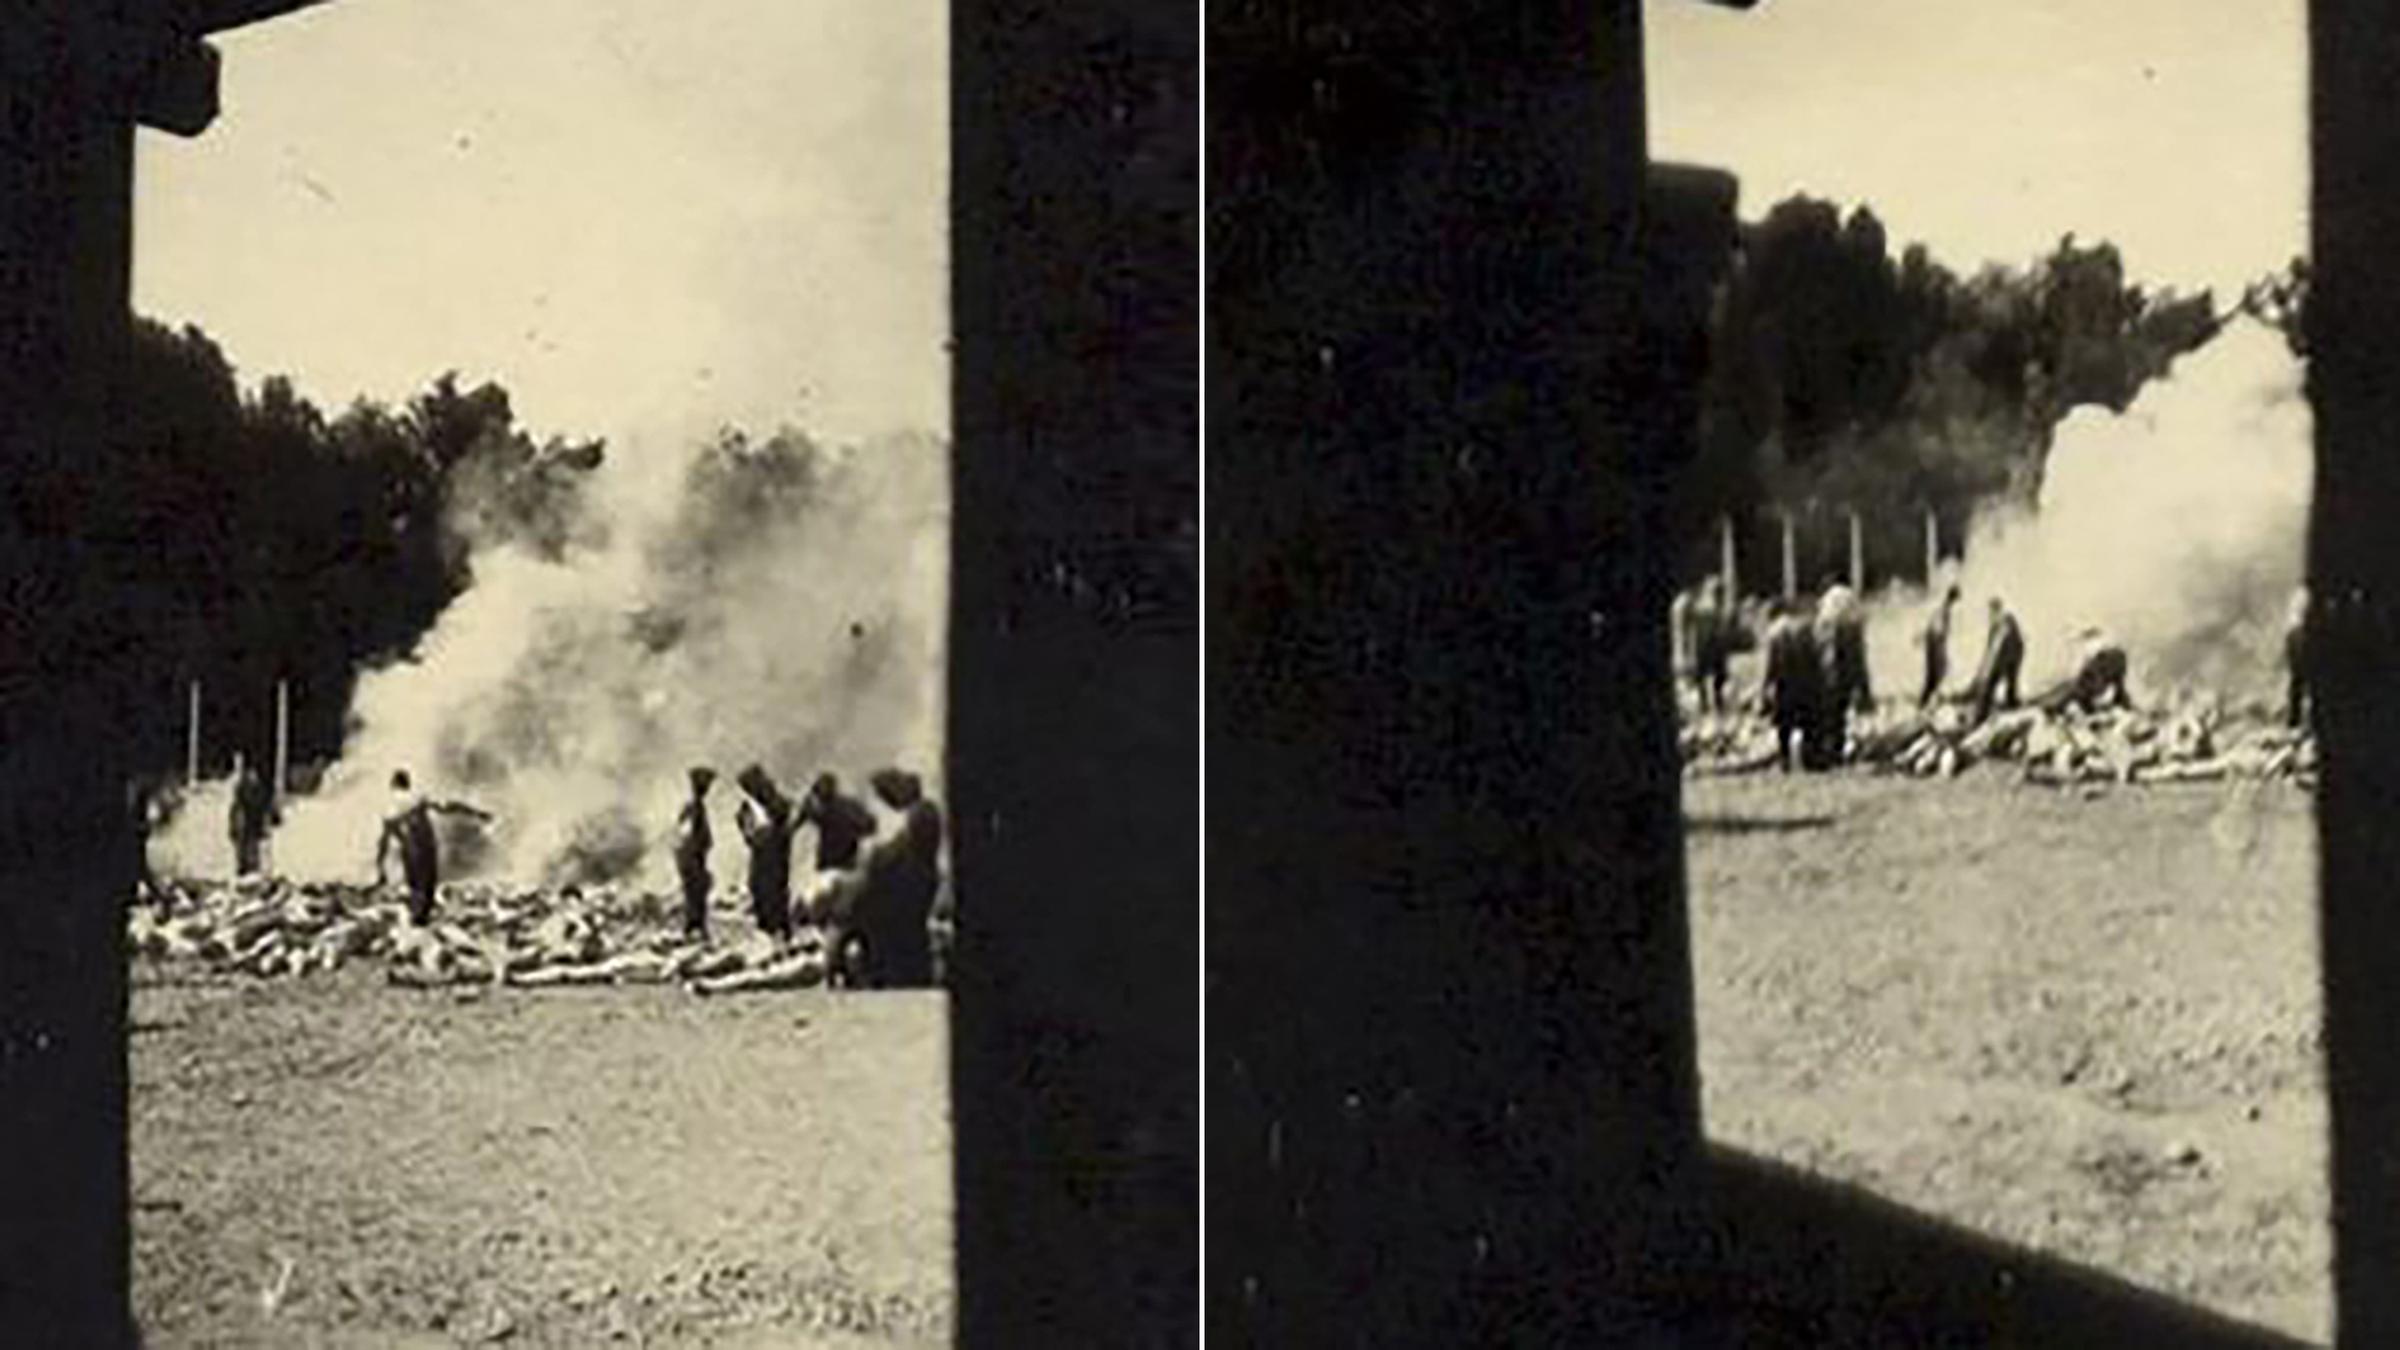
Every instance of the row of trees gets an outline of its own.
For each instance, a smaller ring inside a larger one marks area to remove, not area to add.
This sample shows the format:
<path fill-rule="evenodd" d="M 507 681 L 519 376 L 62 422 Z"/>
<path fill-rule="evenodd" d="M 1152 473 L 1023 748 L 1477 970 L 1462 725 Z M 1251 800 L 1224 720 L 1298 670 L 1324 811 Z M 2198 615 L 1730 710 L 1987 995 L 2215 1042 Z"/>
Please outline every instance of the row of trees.
<path fill-rule="evenodd" d="M 1743 227 L 1740 252 L 1717 297 L 1696 459 L 1681 496 L 1687 575 L 1713 566 L 1719 517 L 1756 521 L 1784 512 L 1861 510 L 1868 522 L 1867 552 L 1878 560 L 1922 558 L 1921 514 L 1930 507 L 1952 539 L 1982 502 L 2034 489 L 2054 427 L 2078 406 L 2099 405 L 2121 411 L 2177 357 L 2208 341 L 2234 312 L 2248 311 L 2282 327 L 2297 348 L 2308 274 L 2302 262 L 2251 287 L 2230 312 L 2207 291 L 2189 295 L 2130 283 L 2116 247 L 2064 237 L 2054 251 L 2022 269 L 1994 266 L 1961 278 L 1914 244 L 1894 258 L 1882 223 L 1863 205 L 1844 216 L 1832 203 L 1796 195 Z"/>
<path fill-rule="evenodd" d="M 505 537 L 554 555 L 589 528 L 580 484 L 605 453 L 600 441 L 538 440 L 517 424 L 507 391 L 493 383 L 467 389 L 445 374 L 397 408 L 362 399 L 331 417 L 275 376 L 245 396 L 222 349 L 203 332 L 138 320 L 117 399 L 120 433 L 83 481 L 76 513 L 87 552 L 107 566 L 128 612 L 117 628 L 116 678 L 159 694 L 136 730 L 148 766 L 162 772 L 181 761 L 184 683 L 201 681 L 212 762 L 239 748 L 261 756 L 272 735 L 274 682 L 289 678 L 300 691 L 292 726 L 295 758 L 338 752 L 352 683 L 361 668 L 404 656 L 469 580 L 470 552 L 479 541 Z"/>

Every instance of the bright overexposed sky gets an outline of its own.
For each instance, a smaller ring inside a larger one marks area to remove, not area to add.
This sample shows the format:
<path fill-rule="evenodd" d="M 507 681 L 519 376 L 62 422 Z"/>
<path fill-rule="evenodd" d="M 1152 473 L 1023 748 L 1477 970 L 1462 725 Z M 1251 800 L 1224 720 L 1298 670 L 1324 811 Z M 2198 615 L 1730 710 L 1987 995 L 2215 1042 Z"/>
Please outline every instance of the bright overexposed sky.
<path fill-rule="evenodd" d="M 135 303 L 146 316 L 201 325 L 223 344 L 245 382 L 284 372 L 332 412 L 359 395 L 400 398 L 445 369 L 504 382 L 537 433 L 680 437 L 727 422 L 762 428 L 786 420 L 839 439 L 948 426 L 947 4 L 927 0 L 336 0 L 326 6 L 224 35 L 223 116 L 194 141 L 142 132 L 137 157 Z"/>
<path fill-rule="evenodd" d="M 1654 157 L 1720 166 L 1740 175 L 1745 218 L 1796 191 L 1875 209 L 1897 249 L 1917 239 L 1962 274 L 1990 260 L 2020 265 L 2051 249 L 2063 233 L 2116 242 L 2136 280 L 2191 289 L 2215 285 L 2221 301 L 2306 250 L 2308 170 L 2305 4 L 2299 0 L 1765 0 L 1747 13 L 1682 0 L 1650 0 L 1646 12 L 1650 143 Z"/>

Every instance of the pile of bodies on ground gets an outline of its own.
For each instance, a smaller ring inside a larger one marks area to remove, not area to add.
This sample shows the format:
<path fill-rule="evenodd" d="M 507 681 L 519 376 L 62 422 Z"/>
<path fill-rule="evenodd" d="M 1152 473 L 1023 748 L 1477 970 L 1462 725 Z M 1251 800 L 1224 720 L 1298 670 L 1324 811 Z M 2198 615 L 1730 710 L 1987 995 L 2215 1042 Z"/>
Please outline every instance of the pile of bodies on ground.
<path fill-rule="evenodd" d="M 1850 588 L 1835 583 L 1815 606 L 1794 600 L 1777 603 L 1761 644 L 1713 582 L 1675 607 L 1677 646 L 1691 681 L 1691 709 L 1682 729 L 1681 751 L 1688 773 L 1741 773 L 1779 768 L 1824 771 L 1849 762 L 1923 776 L 1950 776 L 1980 761 L 2014 763 L 2028 780 L 2060 784 L 2264 778 L 2314 779 L 2317 754 L 2308 731 L 2313 615 L 2305 590 L 2294 595 L 2283 638 L 2288 691 L 2280 718 L 2262 707 L 2229 714 L 2214 698 L 2179 696 L 2169 708 L 2139 706 L 2129 691 L 2129 654 L 2097 628 L 2085 628 L 2071 674 L 2049 688 L 2024 697 L 2018 688 L 2027 650 L 2023 632 L 2000 599 L 1991 598 L 1982 659 L 1962 690 L 1948 685 L 1952 616 L 1960 595 L 1954 586 L 1931 609 L 1916 637 L 1921 666 L 1910 704 L 1876 696 L 1869 675 L 1862 609 Z M 1731 656 L 1763 644 L 1764 670 L 1756 690 L 1738 698 L 1730 679 Z"/>
<path fill-rule="evenodd" d="M 297 883 L 254 876 L 225 884 L 162 883 L 151 904 L 134 906 L 129 915 L 129 941 L 136 955 L 163 961 L 197 963 L 221 972 L 268 978 L 311 976 L 354 964 L 381 965 L 391 983 L 431 987 L 459 984 L 504 984 L 509 986 L 680 984 L 696 994 L 813 987 L 827 982 L 832 964 L 823 929 L 801 924 L 786 939 L 754 931 L 734 940 L 693 938 L 665 922 L 659 897 L 609 889 L 517 890 L 467 883 L 445 885 L 437 919 L 415 924 L 405 904 L 367 886 Z"/>
<path fill-rule="evenodd" d="M 2316 771 L 2316 747 L 2310 734 L 2257 714 L 2230 715 L 2199 702 L 2170 713 L 2123 708 L 2094 712 L 2028 707 L 1998 712 L 1977 724 L 1965 707 L 1879 708 L 1851 724 L 1845 759 L 1852 764 L 1923 777 L 1950 777 L 1982 763 L 2012 765 L 2027 781 L 2060 785 L 2281 778 L 2310 783 Z M 1701 715 L 1683 726 L 1680 744 L 1687 773 L 1697 776 L 1773 771 L 1783 759 L 1773 722 L 1760 711 L 1735 711 Z"/>
<path fill-rule="evenodd" d="M 889 830 L 829 772 L 795 802 L 755 763 L 742 771 L 735 820 L 749 855 L 744 895 L 755 935 L 731 945 L 713 938 L 710 909 L 725 894 L 711 874 L 713 769 L 694 768 L 671 835 L 680 896 L 678 932 L 655 898 L 564 887 L 555 892 L 445 883 L 437 813 L 491 819 L 475 806 L 427 797 L 401 769 L 375 845 L 376 886 L 298 885 L 261 875 L 262 851 L 278 815 L 251 771 L 238 766 L 229 822 L 239 881 L 200 886 L 146 875 L 128 925 L 135 952 L 267 977 L 327 972 L 350 960 L 382 960 L 401 983 L 611 984 L 680 982 L 700 994 L 833 983 L 854 987 L 921 986 L 937 982 L 948 926 L 941 915 L 943 818 L 915 775 L 892 767 L 870 776 L 875 795 L 893 815 Z M 813 874 L 797 896 L 792 887 L 794 835 L 813 825 L 817 845 Z"/>

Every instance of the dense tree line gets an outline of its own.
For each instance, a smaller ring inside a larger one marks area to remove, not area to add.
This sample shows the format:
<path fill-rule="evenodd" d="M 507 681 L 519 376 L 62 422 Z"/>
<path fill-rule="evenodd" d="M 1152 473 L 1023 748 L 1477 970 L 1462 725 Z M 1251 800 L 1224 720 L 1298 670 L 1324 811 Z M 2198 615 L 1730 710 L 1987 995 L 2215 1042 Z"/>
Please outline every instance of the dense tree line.
<path fill-rule="evenodd" d="M 2070 411 L 2091 404 L 2121 411 L 2178 356 L 2206 342 L 2230 316 L 2207 290 L 2188 295 L 2131 283 L 2115 246 L 2066 237 L 2047 255 L 2022 268 L 1992 266 L 1962 278 L 1913 244 L 1894 257 L 1882 223 L 1863 205 L 1844 215 L 1831 203 L 1795 195 L 1742 227 L 1741 248 L 1716 298 L 1698 451 L 1681 499 L 1686 574 L 1696 576 L 1715 565 L 1718 518 L 1733 517 L 1753 578 L 1765 584 L 1780 549 L 1777 516 L 1790 511 L 1802 520 L 1802 581 L 1810 583 L 1847 560 L 1847 512 L 1863 513 L 1870 571 L 1881 576 L 1922 572 L 1924 511 L 1933 510 L 1952 548 L 1977 506 L 1996 496 L 2033 490 L 2054 428 Z M 2281 326 L 2297 347 L 2306 265 L 2298 264 L 2249 288 L 2237 306 Z"/>
<path fill-rule="evenodd" d="M 517 424 L 507 391 L 492 383 L 463 389 L 454 373 L 439 377 L 397 409 L 363 399 L 330 417 L 277 376 L 244 393 L 224 352 L 204 332 L 138 320 L 120 376 L 118 434 L 87 474 L 75 510 L 87 554 L 115 571 L 105 592 L 125 608 L 115 633 L 114 677 L 157 692 L 134 728 L 149 768 L 165 773 L 181 763 L 186 684 L 202 682 L 208 762 L 221 767 L 237 748 L 256 757 L 271 753 L 274 682 L 294 682 L 294 758 L 326 757 L 339 750 L 351 688 L 360 669 L 404 657 L 467 582 L 473 545 L 502 537 L 554 556 L 588 525 L 580 509 L 582 476 L 601 461 L 602 443 L 535 438 Z"/>

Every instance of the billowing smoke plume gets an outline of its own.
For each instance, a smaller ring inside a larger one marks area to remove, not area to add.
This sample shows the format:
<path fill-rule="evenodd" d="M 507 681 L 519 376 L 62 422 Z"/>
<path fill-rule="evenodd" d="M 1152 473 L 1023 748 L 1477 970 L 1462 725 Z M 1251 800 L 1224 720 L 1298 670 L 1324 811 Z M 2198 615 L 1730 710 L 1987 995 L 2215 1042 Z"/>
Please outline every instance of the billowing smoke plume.
<path fill-rule="evenodd" d="M 405 767 L 431 796 L 478 805 L 497 819 L 480 837 L 455 836 L 450 870 L 533 884 L 665 880 L 670 865 L 662 845 L 695 764 L 716 767 L 717 876 L 737 880 L 741 846 L 732 825 L 733 773 L 755 760 L 796 795 L 822 769 L 856 784 L 887 763 L 913 769 L 939 791 L 949 520 L 946 446 L 931 437 L 897 437 L 837 450 L 788 432 L 759 443 L 730 432 L 681 462 L 618 452 L 585 476 L 572 529 L 546 519 L 535 532 L 482 529 L 492 487 L 465 478 L 453 515 L 473 543 L 472 581 L 409 660 L 367 674 L 357 688 L 346 749 L 318 792 L 294 800 L 271 848 L 280 875 L 323 880 L 368 878 L 392 772 Z M 223 806 L 212 795 L 197 802 L 160 850 L 178 870 L 225 852 Z"/>
<path fill-rule="evenodd" d="M 2167 376 L 2148 385 L 2125 414 L 2082 408 L 2058 426 L 2034 504 L 1991 507 L 1975 520 L 1957 579 L 1964 593 L 1952 645 L 1953 687 L 1969 678 L 1981 648 L 1986 600 L 2002 596 L 2026 631 L 2029 690 L 2070 670 L 2081 629 L 2096 625 L 2128 650 L 2137 697 L 2208 691 L 2237 701 L 2272 696 L 2279 678 L 2282 615 L 2303 575 L 2305 532 L 2313 475 L 2313 420 L 2303 389 L 2303 368 L 2277 331 L 2238 317 L 2206 345 L 2179 360 Z M 1913 635 L 1925 616 L 1925 596 L 1912 590 L 1881 597 L 1870 636 L 1875 667 L 1895 693 L 1919 670 Z"/>

